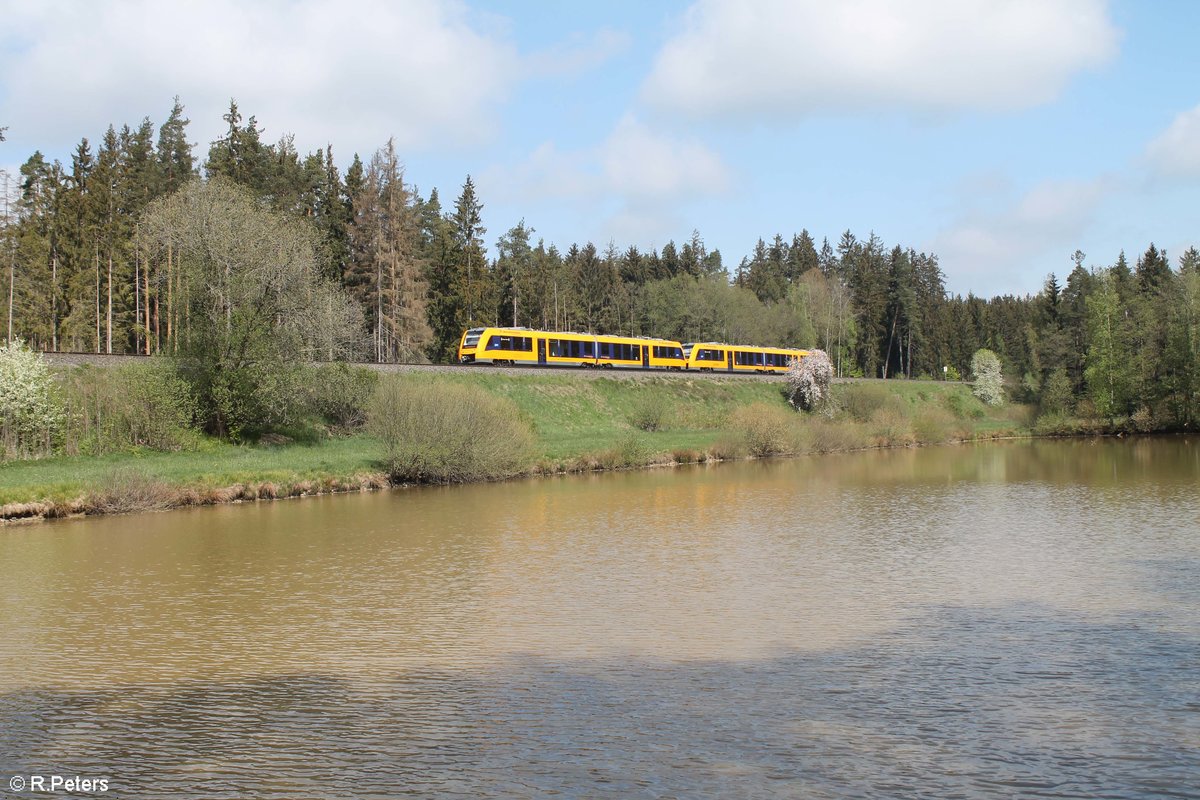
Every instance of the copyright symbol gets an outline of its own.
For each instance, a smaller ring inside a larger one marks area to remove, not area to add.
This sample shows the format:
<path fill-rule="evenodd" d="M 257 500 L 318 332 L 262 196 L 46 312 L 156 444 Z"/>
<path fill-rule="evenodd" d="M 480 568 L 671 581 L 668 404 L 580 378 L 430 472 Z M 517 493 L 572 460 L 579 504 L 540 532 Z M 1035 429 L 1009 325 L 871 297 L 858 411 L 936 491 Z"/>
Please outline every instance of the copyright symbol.
<path fill-rule="evenodd" d="M 12 776 L 8 782 L 11 791 L 16 792 L 22 792 L 25 787 L 25 779 L 21 776 Z"/>

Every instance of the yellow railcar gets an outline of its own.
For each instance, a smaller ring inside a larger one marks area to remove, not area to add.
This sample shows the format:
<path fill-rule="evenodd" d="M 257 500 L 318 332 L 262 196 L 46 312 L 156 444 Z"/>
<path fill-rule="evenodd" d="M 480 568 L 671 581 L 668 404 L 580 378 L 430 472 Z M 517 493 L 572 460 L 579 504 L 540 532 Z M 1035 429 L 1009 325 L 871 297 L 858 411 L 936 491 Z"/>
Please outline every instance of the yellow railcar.
<path fill-rule="evenodd" d="M 539 331 L 520 328 L 472 328 L 464 332 L 457 353 L 460 363 L 523 364 L 658 368 L 683 369 L 685 362 L 682 344 L 669 340 L 562 332 Z"/>
<path fill-rule="evenodd" d="M 707 371 L 778 373 L 785 373 L 793 359 L 801 359 L 808 355 L 808 351 L 799 349 L 728 345 L 728 344 L 708 342 L 706 343 L 684 343 L 683 348 L 686 359 L 686 368 Z"/>

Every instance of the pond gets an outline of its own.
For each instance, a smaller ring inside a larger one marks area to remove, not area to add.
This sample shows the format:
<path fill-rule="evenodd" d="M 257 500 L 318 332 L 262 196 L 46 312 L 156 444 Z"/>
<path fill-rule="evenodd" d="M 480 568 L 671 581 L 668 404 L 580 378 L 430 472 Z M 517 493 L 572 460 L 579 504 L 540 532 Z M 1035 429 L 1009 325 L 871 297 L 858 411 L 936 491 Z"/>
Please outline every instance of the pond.
<path fill-rule="evenodd" d="M 0 528 L 0 782 L 41 776 L 105 778 L 109 796 L 132 797 L 841 797 L 1178 797 L 1200 787 L 1200 440 L 1183 438 L 1018 442 L 887 451 L 226 506 Z"/>

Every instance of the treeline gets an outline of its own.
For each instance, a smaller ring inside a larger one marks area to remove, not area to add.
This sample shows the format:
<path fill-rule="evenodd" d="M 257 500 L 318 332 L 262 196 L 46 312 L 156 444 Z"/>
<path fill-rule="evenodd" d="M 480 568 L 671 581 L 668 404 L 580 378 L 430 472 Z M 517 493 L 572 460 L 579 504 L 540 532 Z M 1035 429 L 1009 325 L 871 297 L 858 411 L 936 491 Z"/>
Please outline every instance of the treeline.
<path fill-rule="evenodd" d="M 1196 416 L 1196 250 L 1188 250 L 1175 266 L 1152 244 L 1131 270 L 1122 255 L 1112 266 L 1088 270 L 1080 253 L 1064 287 L 1053 275 L 1038 296 L 984 298 L 948 296 L 937 256 L 850 233 L 818 243 L 808 231 L 760 239 L 731 270 L 698 233 L 646 253 L 633 246 L 574 244 L 560 251 L 523 219 L 497 236 L 489 257 L 481 200 L 469 176 L 446 208 L 435 188 L 424 195 L 406 178 L 399 155 L 390 141 L 364 161 L 357 154 L 343 171 L 330 147 L 302 156 L 289 135 L 267 143 L 257 122 L 230 103 L 223 134 L 201 159 L 187 139 L 188 121 L 178 98 L 164 123 L 109 128 L 95 148 L 84 138 L 65 165 L 34 152 L 5 197 L 3 238 L 7 268 L 2 279 L 9 339 L 21 337 L 35 349 L 178 354 L 188 324 L 189 302 L 170 239 L 147 236 L 143 213 L 155 200 L 172 194 L 197 176 L 227 179 L 243 187 L 274 213 L 306 221 L 318 237 L 320 278 L 343 289 L 362 311 L 340 316 L 361 321 L 361 329 L 328 334 L 331 344 L 320 355 L 384 361 L 450 361 L 463 328 L 491 324 L 821 348 L 830 354 L 838 374 L 889 377 L 966 377 L 973 352 L 985 347 L 999 353 L 1016 394 L 1050 412 L 1082 410 L 1112 416 L 1146 413 L 1166 424 L 1193 424 Z"/>

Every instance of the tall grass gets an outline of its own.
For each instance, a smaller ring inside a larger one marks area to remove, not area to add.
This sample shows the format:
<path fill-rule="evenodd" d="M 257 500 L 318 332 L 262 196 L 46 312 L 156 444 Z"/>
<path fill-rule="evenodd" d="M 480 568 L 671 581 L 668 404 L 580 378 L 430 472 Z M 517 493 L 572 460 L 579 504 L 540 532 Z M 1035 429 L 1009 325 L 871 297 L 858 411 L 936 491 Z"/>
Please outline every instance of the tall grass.
<path fill-rule="evenodd" d="M 755 403 L 734 410 L 729 417 L 728 428 L 738 443 L 752 456 L 761 457 L 798 452 L 798 423 L 800 419 L 797 413 L 788 409 L 763 403 Z"/>

